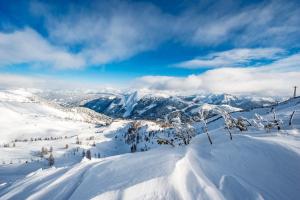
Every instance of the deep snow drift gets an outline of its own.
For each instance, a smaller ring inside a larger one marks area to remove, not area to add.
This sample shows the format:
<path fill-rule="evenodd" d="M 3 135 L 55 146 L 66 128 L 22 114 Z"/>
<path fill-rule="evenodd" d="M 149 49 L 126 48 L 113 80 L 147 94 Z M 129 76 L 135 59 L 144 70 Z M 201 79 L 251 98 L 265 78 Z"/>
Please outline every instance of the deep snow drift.
<path fill-rule="evenodd" d="M 299 199 L 300 193 L 300 98 L 293 99 L 274 107 L 278 118 L 283 121 L 281 130 L 273 129 L 268 132 L 263 129 L 251 128 L 244 132 L 233 130 L 233 140 L 229 139 L 228 131 L 224 127 L 224 122 L 222 118 L 215 117 L 208 120 L 208 128 L 213 144 L 209 143 L 206 134 L 200 134 L 193 138 L 188 146 L 152 145 L 152 149 L 144 152 L 129 153 L 131 148 L 118 137 L 128 130 L 129 120 L 117 120 L 106 126 L 95 126 L 95 122 L 78 121 L 77 113 L 73 120 L 56 117 L 65 115 L 65 110 L 57 114 L 58 110 L 52 107 L 25 101 L 29 99 L 22 94 L 13 93 L 16 96 L 5 97 L 1 96 L 1 108 L 0 139 L 6 141 L 20 137 L 44 137 L 50 133 L 54 135 L 71 136 L 53 141 L 16 142 L 16 147 L 0 148 L 1 159 L 5 160 L 5 164 L 0 164 L 0 199 L 168 199 Z M 53 151 L 56 161 L 54 167 L 47 167 L 46 160 L 38 160 L 34 153 L 43 146 L 53 146 Z M 250 120 L 255 118 L 255 113 L 259 114 L 266 120 L 273 118 L 272 108 L 268 107 L 245 112 L 235 112 L 233 116 L 242 116 Z M 82 149 L 91 149 L 93 160 L 82 159 L 81 155 Z M 292 111 L 295 111 L 292 125 L 288 124 Z M 147 124 L 153 129 L 158 129 L 154 122 Z M 33 159 L 28 163 L 14 161 Z M 201 130 L 202 124 L 196 123 L 195 127 Z M 15 100 L 20 98 L 24 98 L 21 103 Z M 78 137 L 72 137 L 74 132 L 78 133 Z M 82 144 L 76 144 L 76 140 L 81 140 Z M 49 131 L 50 127 L 55 128 L 54 132 Z M 68 149 L 64 148 L 65 144 L 69 144 Z M 7 113 L 7 118 L 1 113 Z M 14 164 L 8 164 L 12 160 Z M 78 152 L 73 150 L 79 148 Z M 99 159 L 97 153 L 101 154 Z M 96 144 L 92 146 L 94 140 Z"/>

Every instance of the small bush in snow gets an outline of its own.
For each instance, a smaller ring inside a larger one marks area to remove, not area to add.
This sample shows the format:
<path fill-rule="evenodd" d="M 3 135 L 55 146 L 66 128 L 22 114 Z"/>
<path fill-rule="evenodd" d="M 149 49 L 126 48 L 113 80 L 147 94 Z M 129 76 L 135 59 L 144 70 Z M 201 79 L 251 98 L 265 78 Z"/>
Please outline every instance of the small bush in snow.
<path fill-rule="evenodd" d="M 273 129 L 276 128 L 278 131 L 281 130 L 282 124 L 283 124 L 282 120 L 278 119 L 274 108 L 272 108 L 271 111 L 273 114 L 273 119 L 270 120 L 266 119 L 265 119 L 261 116 L 257 114 L 255 114 L 256 118 L 254 121 L 255 126 L 258 128 L 262 128 L 269 132 Z"/>

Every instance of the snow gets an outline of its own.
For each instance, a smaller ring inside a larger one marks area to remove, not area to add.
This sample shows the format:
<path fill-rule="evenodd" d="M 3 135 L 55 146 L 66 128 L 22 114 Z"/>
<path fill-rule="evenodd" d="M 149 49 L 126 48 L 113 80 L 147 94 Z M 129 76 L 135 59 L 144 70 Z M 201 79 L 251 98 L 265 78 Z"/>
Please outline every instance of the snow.
<path fill-rule="evenodd" d="M 83 160 L 81 163 L 77 164 L 64 173 L 60 173 L 64 168 L 55 169 L 56 178 L 51 181 L 45 187 L 41 187 L 37 192 L 33 190 L 32 185 L 39 185 L 41 176 L 48 181 L 52 175 L 47 168 L 36 175 L 27 177 L 17 186 L 9 188 L 3 199 L 11 197 L 16 198 L 21 195 L 30 199 L 49 199 L 54 197 L 63 199 L 67 198 L 74 199 L 224 199 L 239 199 L 244 196 L 253 199 L 297 199 L 299 194 L 299 183 L 300 177 L 298 170 L 300 166 L 299 157 L 299 141 L 297 142 L 298 150 L 292 150 L 264 137 L 264 140 L 242 135 L 236 136 L 231 142 L 225 134 L 214 135 L 214 146 L 209 145 L 206 137 L 202 135 L 196 138 L 190 147 L 177 149 L 167 148 L 158 148 L 150 151 L 133 154 L 125 154 L 92 161 Z M 284 139 L 287 143 L 294 139 L 287 135 Z M 14 193 L 22 188 L 22 192 Z M 72 185 L 79 182 L 78 186 Z"/>
<path fill-rule="evenodd" d="M 88 129 L 90 125 L 89 124 L 79 123 L 69 120 L 61 120 L 66 116 L 58 110 L 42 106 L 38 104 L 26 104 L 17 102 L 5 103 L 0 102 L 0 113 L 6 113 L 0 116 L 1 130 L 1 134 L 0 143 L 7 142 L 13 139 L 29 139 L 32 137 L 54 136 L 69 135 L 74 135 L 79 130 L 84 129 Z"/>
<path fill-rule="evenodd" d="M 44 141 L 16 142 L 16 147 L 10 148 L 0 147 L 0 161 L 5 159 L 6 165 L 0 164 L 0 199 L 89 199 L 187 199 L 270 199 L 274 200 L 291 199 L 299 199 L 300 193 L 300 98 L 296 98 L 275 106 L 277 117 L 283 120 L 282 129 L 268 132 L 262 129 L 252 128 L 244 132 L 233 130 L 233 140 L 230 140 L 222 119 L 217 116 L 212 119 L 208 120 L 208 128 L 213 144 L 208 143 L 207 134 L 200 134 L 193 138 L 188 146 L 153 145 L 150 151 L 130 153 L 130 147 L 120 138 L 128 129 L 132 121 L 119 119 L 106 126 L 98 127 L 94 124 L 78 120 L 79 112 L 69 119 L 65 119 L 66 111 L 47 104 L 30 101 L 30 94 L 0 92 L 0 112 L 6 114 L 0 116 L 0 141 L 5 142 L 18 138 L 61 136 L 69 136 L 63 139 Z M 254 118 L 256 112 L 266 119 L 272 119 L 273 114 L 270 107 L 246 111 L 233 112 L 234 117 L 242 116 L 250 120 Z M 46 162 L 34 154 L 44 146 L 53 146 L 53 153 L 56 161 L 54 167 L 48 167 Z M 146 131 L 162 129 L 156 122 L 140 121 Z M 82 159 L 81 152 L 85 149 L 91 149 L 93 160 Z M 296 110 L 292 126 L 288 125 L 289 115 Z M 80 145 L 76 144 L 77 137 L 84 143 Z M 95 158 L 94 153 L 101 153 L 101 158 Z M 34 161 L 25 164 L 24 161 L 34 158 Z M 65 150 L 64 145 L 69 143 L 69 148 Z M 14 164 L 7 164 L 10 160 L 14 160 Z M 197 124 L 196 128 L 201 129 L 201 124 Z M 95 146 L 91 145 L 93 141 L 97 142 Z M 79 148 L 79 152 L 74 152 L 75 148 Z M 207 104 L 208 110 L 213 106 Z M 94 140 L 87 140 L 92 136 Z"/>
<path fill-rule="evenodd" d="M 133 93 L 129 95 L 126 97 L 125 98 L 125 110 L 126 110 L 123 116 L 124 117 L 126 117 L 130 115 L 133 109 L 136 104 L 136 103 L 139 99 L 138 94 L 137 92 L 133 92 Z"/>
<path fill-rule="evenodd" d="M 92 117 L 88 112 L 83 112 L 84 108 L 63 109 L 56 105 L 56 106 L 46 102 L 41 101 L 36 97 L 26 92 L 14 91 L 0 91 L 0 122 L 1 126 L 0 139 L 0 144 L 16 139 L 30 139 L 31 137 L 60 136 L 66 136 L 75 135 L 84 130 L 93 134 L 94 131 L 89 129 L 95 125 L 86 122 L 92 121 L 98 117 L 95 113 Z M 103 120 L 108 120 L 108 118 L 103 117 Z M 96 121 L 101 123 L 101 120 Z M 96 112 L 91 111 L 90 112 L 94 113 Z"/>
<path fill-rule="evenodd" d="M 139 111 L 138 110 L 139 115 L 140 115 L 147 111 L 148 110 L 157 106 L 157 104 L 150 104 L 150 105 L 145 107 L 143 110 Z"/>
<path fill-rule="evenodd" d="M 14 90 L 2 91 L 0 93 L 0 102 L 5 101 L 3 102 L 8 101 L 25 102 L 31 102 L 34 100 L 29 98 L 33 98 L 33 94 L 23 89 L 16 89 L 18 90 Z"/>

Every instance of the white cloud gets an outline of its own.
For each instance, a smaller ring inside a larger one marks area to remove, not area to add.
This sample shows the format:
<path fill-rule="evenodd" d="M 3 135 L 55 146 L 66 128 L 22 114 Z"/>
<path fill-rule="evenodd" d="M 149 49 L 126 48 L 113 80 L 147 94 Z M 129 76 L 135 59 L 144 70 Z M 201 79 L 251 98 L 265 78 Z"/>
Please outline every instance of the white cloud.
<path fill-rule="evenodd" d="M 0 66 L 12 65 L 13 64 L 27 63 L 47 65 L 57 68 L 79 68 L 85 66 L 85 61 L 81 56 L 70 53 L 64 49 L 52 45 L 40 35 L 35 31 L 29 28 L 9 33 L 0 33 Z"/>
<path fill-rule="evenodd" d="M 202 80 L 198 78 L 200 77 L 195 75 L 191 75 L 189 76 L 184 78 L 180 77 L 162 76 L 144 76 L 140 78 L 138 78 L 134 84 L 136 86 L 143 88 L 147 88 L 157 90 L 166 90 L 183 91 L 190 90 L 192 91 L 201 89 L 202 81 Z"/>
<path fill-rule="evenodd" d="M 121 1 L 94 1 L 90 4 L 79 4 L 72 2 L 68 3 L 57 11 L 59 4 L 51 3 L 44 3 L 33 1 L 30 9 L 32 17 L 43 22 L 48 35 L 46 40 L 32 30 L 34 36 L 32 47 L 38 43 L 43 43 L 43 52 L 51 52 L 47 57 L 40 55 L 31 48 L 18 49 L 14 46 L 6 48 L 16 48 L 16 52 L 29 49 L 34 55 L 18 56 L 19 61 L 29 61 L 43 62 L 51 60 L 52 65 L 66 67 L 79 67 L 91 65 L 100 65 L 125 60 L 142 52 L 153 50 L 166 41 L 170 41 L 185 45 L 202 47 L 206 45 L 210 47 L 225 44 L 234 47 L 242 48 L 263 47 L 296 47 L 300 41 L 299 37 L 300 29 L 299 23 L 300 19 L 300 10 L 295 1 L 274 1 L 243 5 L 234 2 L 222 1 L 206 1 L 199 3 L 187 3 L 175 13 L 171 13 L 149 2 Z M 213 60 L 203 58 L 192 60 L 181 65 L 192 68 L 196 65 L 205 65 L 212 67 L 223 65 L 229 66 L 232 62 L 221 58 Z M 61 47 L 68 49 L 76 49 L 79 55 L 71 53 Z M 6 59 L 8 64 L 12 59 Z"/>
<path fill-rule="evenodd" d="M 262 70 L 263 70 L 267 72 L 273 71 L 282 72 L 288 72 L 299 71 L 300 69 L 300 53 L 297 53 L 284 58 L 280 59 L 276 61 L 264 68 L 259 69 Z"/>
<path fill-rule="evenodd" d="M 132 89 L 147 89 L 156 92 L 183 93 L 193 93 L 197 92 L 220 93 L 243 94 L 247 95 L 252 94 L 266 96 L 290 96 L 295 85 L 300 86 L 300 53 L 279 60 L 274 63 L 261 67 L 255 67 L 242 68 L 238 67 L 234 68 L 222 68 L 212 69 L 202 74 L 196 75 L 192 75 L 185 77 L 157 76 L 146 76 L 136 79 L 131 86 Z M 28 76 L 8 74 L 0 74 L 0 84 L 1 88 L 20 88 L 18 87 L 27 88 L 66 89 L 93 88 L 98 89 L 103 86 L 103 84 L 89 83 L 82 81 L 59 80 L 43 76 Z"/>
<path fill-rule="evenodd" d="M 39 4 L 33 4 L 32 9 L 35 14 L 44 17 L 46 22 L 46 27 L 49 33 L 50 39 L 53 43 L 70 46 L 80 46 L 79 50 L 90 64 L 104 64 L 122 60 L 129 58 L 139 53 L 156 48 L 162 42 L 169 38 L 171 29 L 169 26 L 170 18 L 167 14 L 163 14 L 159 9 L 151 4 L 139 2 L 110 1 L 110 3 L 100 2 L 94 2 L 91 7 L 80 7 L 77 5 L 72 5 L 64 14 L 57 16 L 51 14 L 51 5 Z M 38 10 L 43 10 L 39 14 Z"/>
<path fill-rule="evenodd" d="M 216 93 L 247 94 L 253 94 L 267 96 L 265 95 L 285 96 L 291 95 L 292 87 L 296 85 L 300 87 L 300 67 L 295 68 L 296 64 L 295 63 L 300 60 L 300 53 L 281 60 L 280 60 L 275 63 L 263 67 L 253 68 L 223 68 L 213 69 L 199 75 L 189 75 L 191 76 L 181 78 L 177 77 L 155 76 L 147 76 L 137 79 L 134 84 L 142 88 L 147 88 L 155 90 L 172 90 L 182 92 L 191 92 L 200 91 Z M 300 62 L 298 62 L 299 67 Z"/>
<path fill-rule="evenodd" d="M 243 48 L 245 49 L 234 49 L 226 51 L 214 53 L 212 53 L 206 56 L 200 57 L 190 60 L 179 63 L 175 65 L 175 66 L 183 68 L 188 68 L 193 69 L 198 68 L 202 68 L 213 67 L 211 68 L 220 67 L 227 67 L 244 66 L 255 60 L 263 60 L 265 59 L 272 60 L 280 58 L 285 52 L 283 49 L 277 48 L 261 48 L 249 49 Z"/>
<path fill-rule="evenodd" d="M 2 38 L 8 41 L 0 46 L 8 52 L 1 51 L 1 55 L 4 59 L 0 61 L 2 65 L 19 62 L 37 62 L 49 63 L 53 66 L 64 68 L 79 68 L 84 66 L 105 64 L 125 60 L 142 52 L 153 50 L 166 41 L 171 41 L 180 45 L 206 48 L 221 45 L 237 48 L 270 47 L 299 47 L 300 37 L 300 28 L 299 24 L 300 18 L 300 8 L 297 1 L 287 1 L 280 0 L 241 4 L 234 1 L 216 1 L 186 2 L 180 6 L 176 12 L 169 12 L 168 9 L 161 8 L 149 2 L 135 1 L 95 1 L 85 4 L 70 2 L 63 6 L 59 3 L 43 3 L 36 1 L 32 1 L 29 14 L 33 21 L 41 22 L 41 28 L 47 32 L 47 38 L 44 38 L 35 31 L 31 29 L 20 30 L 13 33 L 0 33 Z M 196 65 L 205 65 L 212 67 L 224 65 L 228 66 L 231 62 L 222 57 L 217 59 L 203 58 L 193 60 L 182 64 L 192 68 Z M 76 50 L 77 54 L 73 53 L 68 49 Z M 15 60 L 11 59 L 11 55 L 16 56 Z M 14 45 L 20 41 L 20 46 Z M 17 35 L 21 39 L 16 39 Z M 29 20 L 28 24 L 33 23 Z"/>
<path fill-rule="evenodd" d="M 156 48 L 162 43 L 170 40 L 194 46 L 201 46 L 205 45 L 212 46 L 227 43 L 235 47 L 272 46 L 295 46 L 299 40 L 298 36 L 300 32 L 299 23 L 300 17 L 300 11 L 294 2 L 273 1 L 264 3 L 251 4 L 247 6 L 236 6 L 236 3 L 231 3 L 220 1 L 218 3 L 212 2 L 202 5 L 188 4 L 186 8 L 181 10 L 175 15 L 162 10 L 158 7 L 150 3 L 140 2 L 110 1 L 109 3 L 105 2 L 93 2 L 89 7 L 73 4 L 68 5 L 66 10 L 62 13 L 58 15 L 53 15 L 51 4 L 44 4 L 36 2 L 32 4 L 32 12 L 37 16 L 41 16 L 45 21 L 47 30 L 52 42 L 60 45 L 75 46 L 80 46 L 79 50 L 90 64 L 104 64 L 127 59 L 139 53 L 151 50 Z M 203 63 L 209 65 L 218 65 L 219 61 L 218 60 Z"/>
<path fill-rule="evenodd" d="M 26 76 L 11 74 L 0 74 L 0 89 L 15 88 L 22 88 L 20 87 L 26 88 L 30 88 L 35 87 L 35 86 L 44 84 L 45 81 L 43 79 Z"/>
<path fill-rule="evenodd" d="M 240 47 L 267 46 L 273 45 L 282 47 L 291 46 L 297 46 L 297 40 L 299 43 L 299 36 L 300 28 L 299 24 L 300 18 L 300 11 L 299 2 L 295 1 L 285 1 L 276 0 L 272 1 L 263 1 L 259 3 L 251 4 L 244 6 L 240 5 L 235 1 L 214 1 L 204 7 L 200 8 L 200 10 L 188 12 L 185 17 L 180 18 L 179 22 L 178 29 L 186 29 L 180 33 L 187 31 L 185 40 L 194 45 L 203 45 L 214 46 L 225 43 Z"/>
<path fill-rule="evenodd" d="M 26 89 L 29 88 L 33 89 L 52 90 L 68 90 L 77 91 L 82 90 L 87 91 L 91 90 L 100 91 L 108 90 L 109 89 L 114 90 L 119 86 L 106 83 L 96 82 L 88 80 L 72 79 L 71 78 L 67 79 L 66 78 L 62 79 L 55 77 L 48 76 L 42 75 L 23 75 L 7 73 L 2 73 L 0 76 L 0 89 L 11 89 L 22 88 Z"/>

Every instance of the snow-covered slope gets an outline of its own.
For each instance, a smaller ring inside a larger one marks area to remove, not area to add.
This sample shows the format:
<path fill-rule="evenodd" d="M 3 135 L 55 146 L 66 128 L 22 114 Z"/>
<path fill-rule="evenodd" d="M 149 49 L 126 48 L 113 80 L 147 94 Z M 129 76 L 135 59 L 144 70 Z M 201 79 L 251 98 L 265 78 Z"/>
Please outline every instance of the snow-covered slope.
<path fill-rule="evenodd" d="M 282 120 L 281 130 L 272 129 L 268 132 L 262 129 L 252 127 L 243 132 L 232 130 L 234 140 L 230 140 L 223 121 L 217 117 L 209 120 L 208 127 L 213 144 L 208 143 L 207 134 L 200 134 L 193 138 L 190 144 L 186 146 L 180 146 L 162 145 L 145 152 L 128 153 L 130 148 L 125 143 L 117 137 L 128 131 L 128 121 L 122 120 L 114 121 L 110 126 L 97 128 L 95 134 L 91 134 L 96 142 L 96 146 L 81 145 L 80 148 L 90 148 L 93 153 L 101 152 L 101 158 L 84 159 L 70 164 L 68 160 L 76 158 L 76 152 L 73 156 L 58 157 L 58 162 L 51 168 L 33 163 L 19 165 L 15 164 L 0 166 L 0 179 L 5 180 L 0 183 L 0 199 L 123 199 L 230 199 L 265 199 L 280 200 L 285 199 L 298 200 L 300 195 L 300 109 L 300 98 L 295 98 L 274 107 L 278 118 Z M 269 107 L 245 112 L 237 112 L 233 114 L 235 117 L 242 116 L 250 120 L 255 117 L 255 113 L 259 114 L 265 119 L 270 119 L 274 116 Z M 7 176 L 17 172 L 20 174 L 15 181 L 10 182 Z M 292 126 L 288 124 L 290 116 L 295 110 Z M 90 142 L 82 136 L 79 138 L 85 142 Z M 71 148 L 78 148 L 72 141 Z M 57 148 L 54 152 L 58 153 L 61 149 Z M 155 129 L 155 125 L 147 123 Z M 196 127 L 201 130 L 201 124 Z M 39 166 L 44 168 L 38 170 Z"/>
<path fill-rule="evenodd" d="M 52 103 L 47 102 L 24 90 L 12 90 L 8 91 L 0 91 L 0 122 L 1 126 L 0 135 L 0 144 L 15 139 L 28 139 L 35 136 L 53 136 L 72 135 L 76 135 L 81 129 L 85 129 L 91 126 L 94 126 L 89 123 L 98 124 L 107 124 L 111 122 L 110 118 L 86 108 L 72 108 L 66 109 Z"/>

